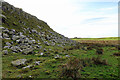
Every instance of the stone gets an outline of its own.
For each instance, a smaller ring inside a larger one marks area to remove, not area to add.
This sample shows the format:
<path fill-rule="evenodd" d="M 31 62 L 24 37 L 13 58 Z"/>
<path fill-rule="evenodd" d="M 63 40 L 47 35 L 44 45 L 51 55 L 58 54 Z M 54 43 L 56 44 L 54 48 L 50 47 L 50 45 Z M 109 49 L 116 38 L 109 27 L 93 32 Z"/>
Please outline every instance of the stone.
<path fill-rule="evenodd" d="M 11 39 L 9 38 L 3 38 L 9 40 Z"/>
<path fill-rule="evenodd" d="M 5 48 L 9 49 L 11 47 L 9 46 L 4 46 L 4 49 L 7 49 Z"/>
<path fill-rule="evenodd" d="M 25 39 L 26 37 L 26 36 L 21 34 L 20 37 L 20 38 Z"/>
<path fill-rule="evenodd" d="M 34 65 L 29 65 L 22 68 L 23 69 L 30 68 Z"/>
<path fill-rule="evenodd" d="M 9 30 L 7 29 L 6 29 L 1 32 L 8 33 L 9 33 Z"/>
<path fill-rule="evenodd" d="M 40 48 L 40 46 L 39 45 L 35 45 L 36 48 Z"/>
<path fill-rule="evenodd" d="M 9 38 L 9 35 L 5 33 L 3 33 L 3 38 Z"/>
<path fill-rule="evenodd" d="M 7 46 L 11 46 L 11 43 L 7 42 L 6 43 Z"/>
<path fill-rule="evenodd" d="M 57 59 L 61 58 L 60 55 L 57 54 L 54 58 Z"/>
<path fill-rule="evenodd" d="M 12 38 L 12 40 L 16 40 L 20 38 L 19 36 L 13 35 Z"/>
<path fill-rule="evenodd" d="M 24 44 L 26 43 L 22 43 L 18 46 L 22 49 L 26 49 L 31 45 L 26 44 L 28 43 Z"/>
<path fill-rule="evenodd" d="M 4 37 L 0 36 L 0 40 L 1 39 Z"/>
<path fill-rule="evenodd" d="M 19 32 L 19 35 L 22 36 L 24 34 L 21 32 Z"/>
<path fill-rule="evenodd" d="M 2 51 L 4 55 L 8 55 L 8 51 L 6 50 L 4 50 Z"/>
<path fill-rule="evenodd" d="M 32 54 L 34 49 L 32 48 L 28 48 L 24 50 L 23 49 L 22 53 L 28 55 L 28 54 Z"/>
<path fill-rule="evenodd" d="M 41 27 L 37 25 L 38 28 L 41 29 L 43 29 Z"/>
<path fill-rule="evenodd" d="M 44 52 L 46 52 L 47 51 L 44 47 Z"/>
<path fill-rule="evenodd" d="M 16 60 L 11 62 L 12 65 L 18 67 L 18 66 L 22 66 L 26 64 L 27 60 L 28 59 L 18 59 Z"/>
<path fill-rule="evenodd" d="M 18 43 L 22 43 L 20 39 L 19 39 L 15 41 Z"/>
<path fill-rule="evenodd" d="M 43 43 L 48 46 L 49 46 L 49 43 L 46 41 Z"/>
<path fill-rule="evenodd" d="M 35 63 L 34 61 L 35 65 L 40 65 L 41 61 L 35 61 Z"/>
<path fill-rule="evenodd" d="M 14 30 L 10 30 L 9 33 L 11 35 L 15 35 L 15 31 Z"/>
<path fill-rule="evenodd" d="M 12 46 L 11 49 L 12 51 L 17 53 L 21 51 L 20 47 L 16 46 Z"/>
<path fill-rule="evenodd" d="M 35 40 L 30 40 L 34 43 L 37 41 Z"/>
<path fill-rule="evenodd" d="M 0 27 L 0 30 L 4 30 L 5 28 L 4 27 Z"/>
<path fill-rule="evenodd" d="M 43 54 L 45 53 L 40 53 L 41 56 L 45 55 Z"/>
<path fill-rule="evenodd" d="M 15 29 L 11 29 L 11 31 L 15 32 Z"/>
<path fill-rule="evenodd" d="M 32 30 L 32 33 L 37 33 L 37 30 Z"/>
<path fill-rule="evenodd" d="M 71 57 L 69 55 L 65 55 L 67 57 Z"/>
<path fill-rule="evenodd" d="M 29 39 L 27 37 L 24 41 L 24 43 L 28 43 L 29 41 Z"/>

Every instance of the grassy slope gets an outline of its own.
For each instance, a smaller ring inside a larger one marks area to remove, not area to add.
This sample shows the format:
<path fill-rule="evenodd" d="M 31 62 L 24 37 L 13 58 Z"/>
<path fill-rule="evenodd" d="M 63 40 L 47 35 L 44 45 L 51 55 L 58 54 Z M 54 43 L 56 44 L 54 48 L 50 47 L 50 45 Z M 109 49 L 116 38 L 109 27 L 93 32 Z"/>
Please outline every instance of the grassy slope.
<path fill-rule="evenodd" d="M 107 60 L 107 61 L 109 65 L 98 65 L 92 64 L 91 68 L 90 66 L 88 66 L 84 67 L 80 72 L 82 78 L 116 78 L 118 75 L 118 60 L 119 56 L 112 56 L 112 54 L 118 52 L 117 48 L 112 46 L 102 46 L 98 48 L 102 48 L 104 50 L 104 54 L 102 55 L 97 55 L 96 53 L 96 49 L 94 48 L 90 50 L 75 49 L 71 50 L 65 50 L 61 48 L 59 48 L 57 49 L 59 53 L 57 53 L 63 57 L 60 59 L 54 59 L 52 55 L 47 56 L 43 57 L 45 56 L 33 55 L 35 54 L 31 55 L 24 55 L 15 53 L 13 54 L 9 54 L 7 57 L 7 55 L 3 57 L 3 77 L 6 78 L 4 77 L 11 78 L 15 78 L 20 75 L 21 76 L 24 78 L 26 78 L 30 76 L 31 74 L 32 78 L 57 78 L 59 77 L 60 67 L 62 65 L 66 63 L 69 58 L 66 58 L 63 53 L 64 51 L 64 53 L 68 53 L 70 56 L 83 59 L 86 58 L 90 58 L 100 56 L 102 60 L 103 59 Z M 10 62 L 17 59 L 21 59 L 22 58 L 33 59 L 33 61 L 39 60 L 43 62 L 39 65 L 34 67 L 34 69 L 29 69 L 25 71 L 21 69 L 19 69 L 15 67 L 11 66 Z M 51 54 L 55 54 L 54 52 Z M 87 47 L 86 45 L 85 47 Z M 94 44 L 93 45 L 94 47 Z M 110 65 L 112 66 L 109 66 Z"/>

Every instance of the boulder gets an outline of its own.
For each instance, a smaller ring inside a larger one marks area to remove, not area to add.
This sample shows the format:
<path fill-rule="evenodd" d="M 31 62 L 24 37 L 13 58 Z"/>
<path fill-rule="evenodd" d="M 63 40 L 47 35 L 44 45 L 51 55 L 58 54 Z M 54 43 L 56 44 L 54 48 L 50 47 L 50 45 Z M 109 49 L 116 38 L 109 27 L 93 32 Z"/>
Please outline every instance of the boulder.
<path fill-rule="evenodd" d="M 1 32 L 8 33 L 9 33 L 9 30 L 7 29 L 6 29 Z"/>
<path fill-rule="evenodd" d="M 12 65 L 17 67 L 20 66 L 22 67 L 26 64 L 27 60 L 28 59 L 18 59 L 16 60 L 11 62 Z"/>
<path fill-rule="evenodd" d="M 19 36 L 13 35 L 12 38 L 12 40 L 16 40 L 20 38 Z"/>
<path fill-rule="evenodd" d="M 3 38 L 9 38 L 9 35 L 5 33 L 3 33 Z"/>
<path fill-rule="evenodd" d="M 46 41 L 43 43 L 48 46 L 51 45 Z"/>
<path fill-rule="evenodd" d="M 35 48 L 30 48 L 23 50 L 22 53 L 28 55 L 28 54 L 32 54 L 34 49 Z"/>
<path fill-rule="evenodd" d="M 10 31 L 9 32 L 10 35 L 14 35 L 16 33 L 12 30 Z"/>
<path fill-rule="evenodd" d="M 35 63 L 34 61 L 35 65 L 40 65 L 41 61 L 35 61 Z"/>
<path fill-rule="evenodd" d="M 23 69 L 30 68 L 34 65 L 29 65 L 22 68 Z"/>
<path fill-rule="evenodd" d="M 41 56 L 45 55 L 43 54 L 45 53 L 40 53 Z"/>
<path fill-rule="evenodd" d="M 9 46 L 4 46 L 4 49 L 7 49 L 5 48 L 9 49 L 11 47 Z"/>
<path fill-rule="evenodd" d="M 57 59 L 61 58 L 60 55 L 57 54 L 54 58 Z"/>
<path fill-rule="evenodd" d="M 38 28 L 41 29 L 43 29 L 41 27 L 37 25 Z"/>
<path fill-rule="evenodd" d="M 37 30 L 32 30 L 32 33 L 37 33 Z"/>
<path fill-rule="evenodd" d="M 6 43 L 7 46 L 11 46 L 11 43 L 7 42 Z"/>
<path fill-rule="evenodd" d="M 65 55 L 65 57 L 71 57 L 69 55 Z"/>
<path fill-rule="evenodd" d="M 8 53 L 8 51 L 6 50 L 4 50 L 2 51 L 4 55 L 7 55 Z"/>

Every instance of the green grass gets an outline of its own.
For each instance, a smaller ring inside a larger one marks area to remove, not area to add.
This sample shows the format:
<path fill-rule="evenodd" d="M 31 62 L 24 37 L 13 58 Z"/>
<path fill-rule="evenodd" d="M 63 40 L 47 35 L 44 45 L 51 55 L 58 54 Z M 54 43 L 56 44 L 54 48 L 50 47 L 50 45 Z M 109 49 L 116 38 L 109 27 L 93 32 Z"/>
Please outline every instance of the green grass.
<path fill-rule="evenodd" d="M 54 57 L 52 55 L 44 57 L 33 54 L 34 55 L 27 55 L 19 54 L 15 53 L 3 56 L 3 78 L 7 77 L 8 78 L 15 78 L 20 75 L 24 78 L 26 78 L 30 76 L 30 75 L 34 78 L 57 78 L 59 77 L 59 73 L 60 65 L 61 65 L 65 64 L 68 60 L 70 58 L 66 58 L 64 54 L 60 51 L 63 51 L 63 49 L 59 49 L 57 53 L 63 57 L 60 59 L 54 59 Z M 110 47 L 102 46 L 104 47 L 100 47 L 104 50 L 104 54 L 102 55 L 97 55 L 96 53 L 96 49 L 93 48 L 92 50 L 88 50 L 86 51 L 81 49 L 77 49 L 69 50 L 68 51 L 64 50 L 66 54 L 67 53 L 71 56 L 75 58 L 85 59 L 86 58 L 90 58 L 100 56 L 102 57 L 100 57 L 103 61 L 103 59 L 107 60 L 107 61 L 109 65 L 96 65 L 92 64 L 92 67 L 88 66 L 84 67 L 80 72 L 82 76 L 80 77 L 85 78 L 96 78 L 94 77 L 99 78 L 116 78 L 118 75 L 118 62 L 117 58 L 119 58 L 119 56 L 112 56 L 113 52 L 114 53 L 119 51 L 117 49 L 113 50 L 111 49 L 114 47 Z M 37 60 L 38 61 L 42 61 L 42 63 L 40 63 L 40 65 L 33 67 L 36 68 L 38 69 L 31 69 L 33 70 L 28 69 L 28 72 L 23 72 L 25 71 L 20 68 L 21 69 L 19 69 L 15 67 L 11 66 L 11 61 L 18 59 L 23 59 L 21 58 L 25 58 L 29 60 L 29 59 L 33 59 L 33 62 Z M 53 54 L 55 54 L 54 52 Z M 112 66 L 109 66 L 110 65 Z"/>

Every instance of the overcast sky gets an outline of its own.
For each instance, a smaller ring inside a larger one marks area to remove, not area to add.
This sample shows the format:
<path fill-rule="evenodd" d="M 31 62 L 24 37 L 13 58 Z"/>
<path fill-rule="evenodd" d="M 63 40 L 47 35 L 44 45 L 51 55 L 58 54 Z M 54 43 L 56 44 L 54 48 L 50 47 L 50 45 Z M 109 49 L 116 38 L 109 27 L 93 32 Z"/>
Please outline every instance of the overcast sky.
<path fill-rule="evenodd" d="M 65 36 L 70 38 L 75 37 L 88 37 L 92 38 L 97 37 L 95 38 L 102 37 L 117 37 L 118 35 L 118 0 L 107 0 L 104 2 L 105 0 L 92 0 L 88 2 L 88 0 L 84 0 L 84 3 L 83 0 L 3 0 L 7 2 L 8 2 L 16 7 L 21 8 L 25 11 L 35 16 L 44 21 L 54 30 L 61 34 L 65 35 Z"/>

